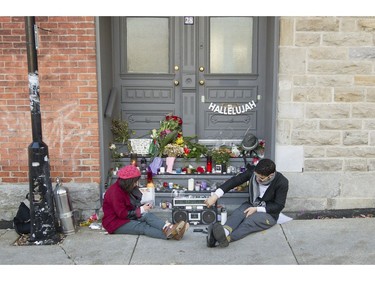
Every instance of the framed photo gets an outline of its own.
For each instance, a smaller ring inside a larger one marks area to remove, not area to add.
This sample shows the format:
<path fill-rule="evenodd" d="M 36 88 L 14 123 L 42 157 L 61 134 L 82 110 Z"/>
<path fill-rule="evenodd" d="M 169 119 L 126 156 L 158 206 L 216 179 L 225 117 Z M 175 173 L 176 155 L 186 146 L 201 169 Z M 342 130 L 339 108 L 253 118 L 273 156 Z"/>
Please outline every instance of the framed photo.
<path fill-rule="evenodd" d="M 222 166 L 220 165 L 215 165 L 215 169 L 216 173 L 221 173 L 222 171 Z"/>

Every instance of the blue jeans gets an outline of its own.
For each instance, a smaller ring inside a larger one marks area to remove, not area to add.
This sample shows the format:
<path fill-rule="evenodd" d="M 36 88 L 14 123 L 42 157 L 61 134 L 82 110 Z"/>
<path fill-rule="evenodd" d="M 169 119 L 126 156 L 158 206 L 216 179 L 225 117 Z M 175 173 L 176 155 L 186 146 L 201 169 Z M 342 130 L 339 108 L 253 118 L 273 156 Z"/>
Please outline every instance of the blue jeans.
<path fill-rule="evenodd" d="M 247 202 L 245 202 L 240 206 L 236 209 L 233 212 L 229 217 L 225 225 L 229 226 L 232 230 L 230 235 L 231 241 L 235 241 L 243 238 L 249 234 L 267 229 L 271 227 L 276 224 L 276 220 L 270 215 L 264 212 L 257 212 L 253 214 L 246 218 L 246 214 L 244 214 L 244 210 L 253 206 Z"/>
<path fill-rule="evenodd" d="M 167 239 L 166 235 L 164 234 L 162 230 L 166 222 L 164 221 L 152 213 L 144 213 L 140 219 L 136 220 L 132 220 L 116 229 L 114 233 L 117 234 L 124 234 L 141 235 L 145 235 L 154 238 Z"/>

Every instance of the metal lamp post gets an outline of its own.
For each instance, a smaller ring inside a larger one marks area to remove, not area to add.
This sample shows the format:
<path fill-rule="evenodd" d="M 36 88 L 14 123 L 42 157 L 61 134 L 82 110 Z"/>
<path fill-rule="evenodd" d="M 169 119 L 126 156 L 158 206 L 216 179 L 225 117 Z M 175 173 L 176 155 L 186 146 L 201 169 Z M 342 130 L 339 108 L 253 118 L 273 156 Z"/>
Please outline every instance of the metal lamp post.
<path fill-rule="evenodd" d="M 48 146 L 42 141 L 42 132 L 40 106 L 39 85 L 36 38 L 37 28 L 35 24 L 35 17 L 25 17 L 26 44 L 27 46 L 28 71 L 29 91 L 33 142 L 28 146 L 29 168 L 29 193 L 30 205 L 31 227 L 29 242 L 37 245 L 44 244 L 53 244 L 57 243 L 59 239 L 56 233 L 56 223 L 54 207 L 53 194 L 52 186 L 50 176 L 50 167 L 49 163 Z"/>

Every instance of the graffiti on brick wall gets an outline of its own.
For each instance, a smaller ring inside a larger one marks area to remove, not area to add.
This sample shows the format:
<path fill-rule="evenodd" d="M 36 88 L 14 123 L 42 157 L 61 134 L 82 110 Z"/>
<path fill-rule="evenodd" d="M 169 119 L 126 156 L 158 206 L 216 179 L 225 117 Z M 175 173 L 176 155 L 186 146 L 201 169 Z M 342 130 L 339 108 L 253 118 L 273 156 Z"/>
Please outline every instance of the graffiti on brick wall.
<path fill-rule="evenodd" d="M 81 150 L 92 146 L 89 140 L 86 138 L 92 136 L 92 130 L 85 127 L 90 124 L 89 119 L 86 124 L 80 116 L 81 111 L 78 104 L 65 104 L 55 111 L 43 112 L 43 102 L 41 108 L 42 120 L 43 141 L 48 145 L 51 165 L 55 165 L 57 168 L 62 165 L 70 167 L 72 171 L 77 170 L 77 167 L 81 165 L 82 159 L 90 159 L 91 155 L 87 155 Z M 8 143 L 12 142 L 16 142 L 20 144 L 25 143 L 25 147 L 19 147 L 12 150 L 8 150 L 9 155 L 12 155 L 12 159 L 18 163 L 26 161 L 28 157 L 27 148 L 32 141 L 32 136 L 30 112 L 10 111 L 7 106 L 0 106 L 0 118 L 2 126 L 1 132 L 1 136 L 8 138 Z"/>
<path fill-rule="evenodd" d="M 85 129 L 86 125 L 91 123 L 88 120 L 86 124 L 79 118 L 80 114 L 79 105 L 75 104 L 67 104 L 56 111 L 53 115 L 53 117 L 49 117 L 48 122 L 45 123 L 44 130 L 48 133 L 45 139 L 49 146 L 55 150 L 58 154 L 61 164 L 69 163 L 72 167 L 72 170 L 76 170 L 81 158 L 85 156 L 81 149 L 87 148 L 89 145 L 89 141 L 85 139 L 93 134 L 90 129 Z"/>

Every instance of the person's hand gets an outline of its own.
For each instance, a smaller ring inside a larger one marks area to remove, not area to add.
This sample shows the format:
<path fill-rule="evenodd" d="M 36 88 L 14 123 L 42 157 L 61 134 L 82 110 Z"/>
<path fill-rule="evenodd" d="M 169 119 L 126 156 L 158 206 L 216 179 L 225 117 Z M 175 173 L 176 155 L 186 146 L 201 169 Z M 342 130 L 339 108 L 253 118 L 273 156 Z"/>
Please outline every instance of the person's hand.
<path fill-rule="evenodd" d="M 150 210 L 151 208 L 152 210 L 152 204 L 151 203 L 147 203 L 143 205 L 144 211 L 146 212 Z"/>
<path fill-rule="evenodd" d="M 205 201 L 206 206 L 209 207 L 210 207 L 215 204 L 218 199 L 218 197 L 215 193 L 213 194 L 208 198 Z"/>
<path fill-rule="evenodd" d="M 256 212 L 257 212 L 257 208 L 255 207 L 250 207 L 248 208 L 243 212 L 247 215 L 245 216 L 248 217 Z"/>

